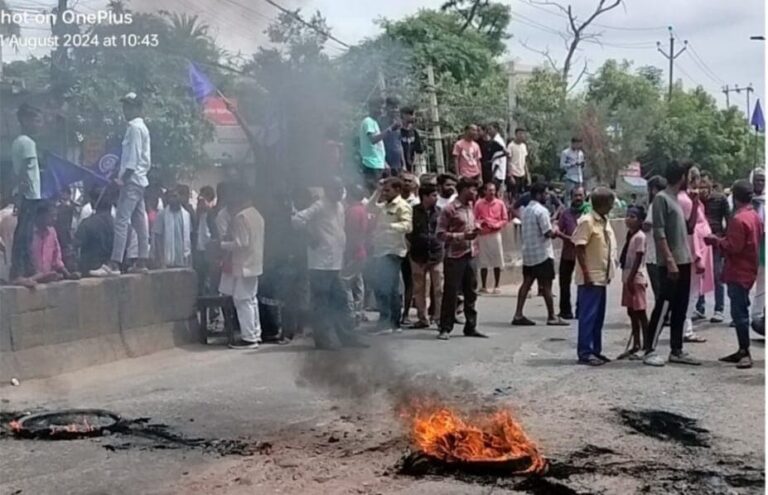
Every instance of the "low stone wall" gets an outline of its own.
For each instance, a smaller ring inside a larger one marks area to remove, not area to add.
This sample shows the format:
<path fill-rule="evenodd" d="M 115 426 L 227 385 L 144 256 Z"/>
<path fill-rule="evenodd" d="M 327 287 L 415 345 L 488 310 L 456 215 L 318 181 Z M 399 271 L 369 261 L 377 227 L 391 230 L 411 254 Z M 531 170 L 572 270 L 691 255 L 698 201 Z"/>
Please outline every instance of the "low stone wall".
<path fill-rule="evenodd" d="M 130 275 L 106 279 L 88 279 L 47 284 L 33 291 L 18 287 L 0 287 L 0 385 L 14 377 L 21 379 L 47 377 L 90 366 L 143 355 L 196 341 L 197 324 L 195 315 L 196 277 L 192 269 L 156 270 L 147 275 Z"/>

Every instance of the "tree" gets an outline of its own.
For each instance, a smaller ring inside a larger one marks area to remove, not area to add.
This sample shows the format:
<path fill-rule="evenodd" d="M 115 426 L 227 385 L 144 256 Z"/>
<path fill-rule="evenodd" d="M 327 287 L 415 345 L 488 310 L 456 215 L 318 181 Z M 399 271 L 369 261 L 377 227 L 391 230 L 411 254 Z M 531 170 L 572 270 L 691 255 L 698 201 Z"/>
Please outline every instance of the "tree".
<path fill-rule="evenodd" d="M 687 92 L 677 85 L 673 90 L 673 95 L 662 116 L 655 124 L 648 137 L 649 145 L 644 161 L 652 166 L 655 171 L 661 171 L 664 164 L 673 159 L 689 158 L 727 184 L 733 180 L 747 177 L 753 165 L 753 136 L 743 114 L 733 107 L 725 110 L 718 110 L 714 98 L 700 87 Z"/>
<path fill-rule="evenodd" d="M 76 123 L 74 131 L 83 135 L 100 136 L 112 143 L 118 142 L 125 128 L 118 98 L 131 91 L 141 94 L 145 101 L 145 117 L 152 136 L 153 163 L 175 170 L 181 167 L 195 167 L 206 162 L 203 145 L 212 139 L 212 125 L 202 117 L 199 106 L 190 95 L 187 78 L 187 65 L 190 59 L 204 66 L 208 75 L 215 81 L 223 79 L 214 64 L 218 61 L 214 58 L 220 51 L 206 35 L 207 29 L 194 18 L 134 13 L 131 25 L 95 25 L 88 28 L 91 35 L 98 35 L 102 40 L 112 36 L 135 35 L 139 41 L 138 46 L 113 47 L 97 46 L 84 46 L 71 49 L 69 54 L 70 60 L 62 82 L 65 86 L 66 112 L 69 120 Z M 116 11 L 127 12 L 122 3 L 112 1 L 111 8 Z M 184 32 L 191 37 L 188 44 L 183 37 Z"/>
<path fill-rule="evenodd" d="M 602 182 L 611 184 L 615 183 L 618 171 L 631 162 L 639 159 L 647 150 L 647 137 L 660 117 L 663 105 L 661 82 L 661 73 L 658 69 L 650 67 L 642 67 L 636 71 L 632 71 L 632 65 L 629 61 L 618 62 L 614 60 L 607 60 L 595 74 L 589 78 L 585 98 L 587 103 L 580 133 L 584 138 L 592 173 Z"/>
<path fill-rule="evenodd" d="M 381 21 L 383 33 L 350 50 L 340 61 L 340 66 L 356 97 L 364 101 L 371 93 L 380 76 L 384 79 L 388 94 L 398 95 L 402 100 L 424 109 L 429 104 L 425 71 L 431 64 L 435 73 L 435 87 L 440 105 L 441 123 L 448 134 L 457 133 L 466 123 L 506 119 L 507 107 L 507 83 L 504 70 L 497 59 L 503 52 L 508 20 L 508 7 L 492 3 L 482 2 L 469 22 L 459 3 L 448 5 L 441 11 L 423 10 L 402 19 Z M 500 9 L 507 12 L 507 16 L 498 17 L 491 28 L 490 14 Z"/>
<path fill-rule="evenodd" d="M 622 0 L 599 0 L 593 11 L 583 20 L 575 13 L 571 4 L 565 6 L 560 3 L 552 1 L 528 0 L 531 4 L 540 6 L 551 7 L 563 14 L 567 20 L 566 33 L 561 33 L 566 49 L 566 54 L 560 69 L 563 81 L 568 83 L 572 68 L 576 61 L 576 54 L 582 42 L 599 42 L 600 34 L 589 32 L 589 28 L 597 18 L 621 5 Z M 586 61 L 584 67 L 574 83 L 570 86 L 569 90 L 576 86 L 586 72 L 587 66 Z M 557 66 L 547 50 L 543 51 L 534 50 L 543 55 L 548 59 L 555 69 Z"/>

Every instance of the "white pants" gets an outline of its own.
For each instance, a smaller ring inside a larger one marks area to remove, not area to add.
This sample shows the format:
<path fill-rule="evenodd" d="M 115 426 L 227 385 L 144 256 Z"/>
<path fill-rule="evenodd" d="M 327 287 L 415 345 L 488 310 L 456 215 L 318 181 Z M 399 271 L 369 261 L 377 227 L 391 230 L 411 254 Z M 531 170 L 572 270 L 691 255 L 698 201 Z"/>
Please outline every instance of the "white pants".
<path fill-rule="evenodd" d="M 261 341 L 261 329 L 257 295 L 258 295 L 258 277 L 238 277 L 227 274 L 223 274 L 221 280 L 219 289 L 221 293 L 232 296 L 240 327 L 242 340 L 251 343 Z"/>
<path fill-rule="evenodd" d="M 687 315 L 684 326 L 684 336 L 690 336 L 694 334 L 693 329 L 692 318 L 696 310 L 696 305 L 698 301 L 700 294 L 701 275 L 695 273 L 695 266 L 691 265 L 692 272 L 691 277 L 690 291 L 688 304 Z"/>
<path fill-rule="evenodd" d="M 765 308 L 765 266 L 760 266 L 758 270 L 757 280 L 755 285 L 753 294 L 751 298 L 752 299 L 751 314 L 752 319 L 757 319 L 763 316 Z"/>

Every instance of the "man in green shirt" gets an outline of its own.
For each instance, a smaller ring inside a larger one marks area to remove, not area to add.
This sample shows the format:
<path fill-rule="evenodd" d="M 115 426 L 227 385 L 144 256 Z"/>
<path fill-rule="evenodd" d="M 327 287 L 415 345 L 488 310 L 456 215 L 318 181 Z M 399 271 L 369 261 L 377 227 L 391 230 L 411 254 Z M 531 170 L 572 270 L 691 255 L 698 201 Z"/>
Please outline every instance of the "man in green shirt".
<path fill-rule="evenodd" d="M 37 206 L 41 200 L 40 173 L 36 144 L 33 138 L 42 130 L 43 120 L 40 110 L 25 103 L 18 108 L 17 115 L 21 129 L 21 134 L 12 142 L 11 153 L 13 168 L 13 181 L 15 194 L 17 198 L 17 208 L 18 222 L 15 230 L 11 261 L 10 280 L 16 280 L 25 279 L 35 274 L 30 254 L 30 248 L 34 231 L 34 222 Z"/>
<path fill-rule="evenodd" d="M 688 238 L 687 222 L 677 198 L 678 192 L 687 188 L 688 167 L 674 160 L 668 165 L 666 173 L 667 188 L 655 195 L 651 208 L 652 212 L 653 238 L 656 248 L 659 277 L 662 281 L 660 294 L 658 294 L 644 341 L 646 354 L 644 358 L 644 363 L 651 366 L 664 366 L 665 362 L 654 350 L 662 328 L 664 317 L 668 310 L 671 314 L 670 333 L 671 352 L 669 356 L 669 363 L 696 365 L 702 364 L 683 351 L 683 328 L 688 309 L 692 261 Z"/>
<path fill-rule="evenodd" d="M 389 135 L 400 130 L 400 122 L 396 121 L 389 127 L 382 132 L 377 119 L 381 117 L 383 109 L 383 100 L 374 97 L 369 103 L 369 115 L 362 121 L 359 132 L 359 150 L 361 155 L 363 176 L 369 190 L 373 192 L 378 186 L 378 182 L 387 170 L 385 148 L 383 140 Z"/>

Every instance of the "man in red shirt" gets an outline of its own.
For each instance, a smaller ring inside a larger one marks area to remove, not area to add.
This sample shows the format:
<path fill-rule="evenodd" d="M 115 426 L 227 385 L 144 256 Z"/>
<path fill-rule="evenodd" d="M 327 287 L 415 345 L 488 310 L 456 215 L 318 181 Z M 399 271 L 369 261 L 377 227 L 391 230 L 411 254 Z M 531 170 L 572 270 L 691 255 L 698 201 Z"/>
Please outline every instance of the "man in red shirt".
<path fill-rule="evenodd" d="M 455 171 L 459 177 L 478 180 L 481 175 L 481 160 L 482 156 L 481 149 L 477 141 L 479 134 L 477 126 L 473 124 L 466 126 L 464 136 L 454 144 L 453 152 Z"/>
<path fill-rule="evenodd" d="M 345 214 L 345 222 L 346 244 L 342 274 L 347 295 L 347 305 L 356 325 L 362 321 L 364 314 L 364 304 L 365 286 L 363 276 L 363 272 L 368 256 L 367 247 L 369 240 L 369 217 L 367 206 L 363 203 L 366 193 L 362 186 L 354 185 L 348 192 L 348 204 Z"/>
<path fill-rule="evenodd" d="M 763 234 L 761 222 L 751 203 L 754 192 L 752 184 L 747 180 L 739 180 L 732 187 L 733 204 L 735 212 L 728 224 L 725 239 L 711 235 L 704 240 L 708 245 L 717 246 L 725 258 L 725 266 L 723 272 L 723 280 L 727 285 L 729 298 L 731 303 L 731 315 L 736 327 L 739 349 L 736 353 L 720 359 L 721 362 L 736 363 L 739 369 L 751 368 L 753 364 L 749 349 L 750 345 L 749 328 L 750 321 L 749 306 L 749 293 L 757 278 L 758 272 L 758 250 Z"/>

